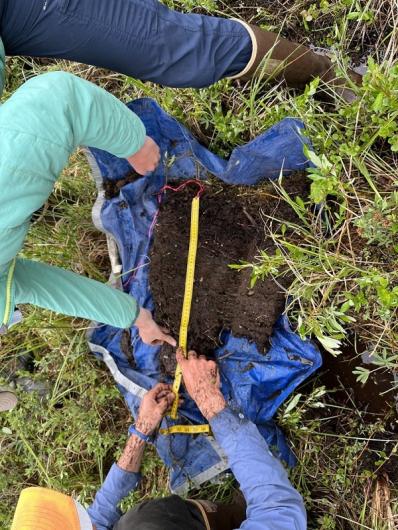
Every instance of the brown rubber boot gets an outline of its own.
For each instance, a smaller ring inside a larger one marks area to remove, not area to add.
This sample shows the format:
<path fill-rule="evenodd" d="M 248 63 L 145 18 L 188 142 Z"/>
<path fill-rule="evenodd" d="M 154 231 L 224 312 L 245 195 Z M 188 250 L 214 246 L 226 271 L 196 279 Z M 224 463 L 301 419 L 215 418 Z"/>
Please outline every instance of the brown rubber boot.
<path fill-rule="evenodd" d="M 214 503 L 210 501 L 198 500 L 188 500 L 198 508 L 202 515 L 205 525 L 206 530 L 233 530 L 240 527 L 243 522 L 246 518 L 246 504 L 242 492 L 237 492 L 234 496 L 231 504 Z"/>
<path fill-rule="evenodd" d="M 256 26 L 239 21 L 249 32 L 252 42 L 252 56 L 245 69 L 232 78 L 248 81 L 256 74 L 273 79 L 284 80 L 289 87 L 303 89 L 309 82 L 318 77 L 328 86 L 338 93 L 346 101 L 351 101 L 356 98 L 354 92 L 350 89 L 346 80 L 336 76 L 330 58 L 326 55 L 317 54 L 307 47 L 292 42 L 274 33 L 263 30 Z M 362 77 L 350 71 L 350 77 L 355 83 L 360 84 Z"/>

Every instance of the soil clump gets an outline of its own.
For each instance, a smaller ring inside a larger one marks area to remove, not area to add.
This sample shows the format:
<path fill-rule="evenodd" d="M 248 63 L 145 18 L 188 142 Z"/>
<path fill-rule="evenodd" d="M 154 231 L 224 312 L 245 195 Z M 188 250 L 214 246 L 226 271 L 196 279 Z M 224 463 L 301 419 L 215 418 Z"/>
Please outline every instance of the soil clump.
<path fill-rule="evenodd" d="M 275 247 L 267 229 L 272 221 L 267 216 L 273 217 L 272 226 L 274 232 L 283 222 L 297 222 L 296 215 L 289 205 L 278 196 L 272 182 L 257 188 L 242 188 L 219 183 L 208 185 L 201 199 L 199 238 L 194 291 L 188 341 L 188 347 L 211 357 L 215 348 L 220 345 L 220 335 L 223 330 L 231 330 L 235 336 L 244 337 L 255 342 L 261 352 L 266 352 L 275 322 L 285 308 L 285 291 L 290 281 L 287 275 L 278 281 L 270 277 L 256 283 L 254 287 L 250 286 L 251 267 L 238 271 L 230 268 L 231 264 L 254 261 L 262 250 L 270 255 L 275 253 Z M 191 202 L 196 193 L 196 188 L 190 186 L 179 192 L 168 191 L 160 210 L 151 252 L 150 285 L 155 304 L 155 318 L 178 337 L 185 285 L 186 263 L 189 244 Z M 307 197 L 309 192 L 309 181 L 305 173 L 296 173 L 284 179 L 284 188 L 292 196 Z M 166 345 L 161 352 L 161 360 L 164 373 L 173 375 L 175 368 L 175 356 Z"/>
<path fill-rule="evenodd" d="M 110 200 L 118 195 L 122 187 L 137 180 L 143 176 L 139 174 L 132 168 L 126 175 L 123 179 L 115 180 L 103 180 L 103 185 L 106 199 Z"/>

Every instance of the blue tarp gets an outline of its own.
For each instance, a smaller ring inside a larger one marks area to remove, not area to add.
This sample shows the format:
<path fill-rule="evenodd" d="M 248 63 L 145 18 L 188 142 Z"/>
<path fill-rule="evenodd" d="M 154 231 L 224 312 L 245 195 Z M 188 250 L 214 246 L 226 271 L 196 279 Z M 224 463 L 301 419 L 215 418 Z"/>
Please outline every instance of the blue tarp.
<path fill-rule="evenodd" d="M 138 300 L 142 306 L 154 309 L 148 279 L 151 232 L 159 207 L 158 193 L 167 181 L 191 178 L 207 178 L 209 173 L 230 184 L 255 185 L 263 180 L 279 177 L 281 170 L 285 174 L 308 167 L 309 163 L 303 154 L 303 144 L 309 142 L 303 135 L 303 123 L 295 119 L 286 118 L 249 143 L 234 150 L 228 162 L 218 157 L 199 144 L 186 128 L 166 113 L 152 99 L 139 99 L 128 105 L 144 122 L 148 133 L 161 147 L 162 162 L 155 173 L 124 186 L 117 197 L 100 202 L 100 227 L 116 241 L 122 265 L 122 287 Z M 287 445 L 284 436 L 272 420 L 277 409 L 296 387 L 320 367 L 322 360 L 318 350 L 312 342 L 301 340 L 290 328 L 286 317 L 280 317 L 273 332 L 270 349 L 266 355 L 260 354 L 254 344 L 245 339 L 233 337 L 228 331 L 223 334 L 223 346 L 214 351 L 220 365 L 223 392 L 230 406 L 239 413 L 255 422 L 267 442 L 275 448 L 275 452 L 290 465 L 294 465 L 294 457 Z M 131 328 L 131 339 L 134 350 L 134 366 L 121 347 L 122 330 L 98 325 L 90 336 L 91 348 L 107 363 L 131 411 L 135 416 L 144 391 L 162 379 L 158 356 L 160 347 L 151 347 L 142 343 L 135 328 Z M 213 439 L 202 436 L 158 436 L 156 446 L 161 459 L 171 468 L 170 483 L 173 491 L 182 492 L 187 490 L 190 484 L 198 485 L 228 469 L 228 465 L 220 449 Z M 102 180 L 117 180 L 125 177 L 131 169 L 128 163 L 100 150 L 91 149 L 89 157 L 98 182 Z M 204 423 L 204 419 L 193 402 L 186 397 L 178 422 Z M 171 419 L 165 419 L 163 426 L 172 425 Z"/>

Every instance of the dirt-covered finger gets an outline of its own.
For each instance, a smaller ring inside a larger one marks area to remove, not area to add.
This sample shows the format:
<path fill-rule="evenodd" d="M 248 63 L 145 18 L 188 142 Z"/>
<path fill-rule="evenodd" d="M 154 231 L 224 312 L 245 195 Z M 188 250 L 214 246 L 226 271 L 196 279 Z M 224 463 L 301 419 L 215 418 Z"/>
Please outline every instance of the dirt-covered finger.
<path fill-rule="evenodd" d="M 215 361 L 211 360 L 210 360 L 206 362 L 209 370 L 213 372 L 215 371 L 218 372 L 218 366 Z"/>
<path fill-rule="evenodd" d="M 187 360 L 184 355 L 182 348 L 179 348 L 176 353 L 176 359 L 178 363 L 179 363 L 181 367 L 183 367 L 187 361 Z"/>
<path fill-rule="evenodd" d="M 170 385 L 169 385 L 165 383 L 158 383 L 151 391 L 156 399 L 160 399 L 170 392 Z"/>
<path fill-rule="evenodd" d="M 173 403 L 175 398 L 174 393 L 170 392 L 165 396 L 159 400 L 158 406 L 159 406 L 162 413 L 163 415 L 170 408 Z"/>

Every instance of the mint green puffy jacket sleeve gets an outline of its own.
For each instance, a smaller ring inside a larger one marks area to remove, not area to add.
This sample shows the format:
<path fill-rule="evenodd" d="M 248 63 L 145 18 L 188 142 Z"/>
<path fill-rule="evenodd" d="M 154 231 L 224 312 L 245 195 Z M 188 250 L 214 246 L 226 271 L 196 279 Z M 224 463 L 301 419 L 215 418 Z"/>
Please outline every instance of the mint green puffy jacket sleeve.
<path fill-rule="evenodd" d="M 119 327 L 129 327 L 137 316 L 137 303 L 130 296 L 105 285 L 71 273 L 39 263 L 17 260 L 12 283 L 10 280 L 10 265 L 23 245 L 31 215 L 44 204 L 51 192 L 58 176 L 67 163 L 70 155 L 78 145 L 97 147 L 120 157 L 128 157 L 140 149 L 145 141 L 145 129 L 140 119 L 115 97 L 95 85 L 67 73 L 55 72 L 36 77 L 27 82 L 8 100 L 0 108 L 0 318 L 3 324 L 8 324 L 11 314 L 6 314 L 14 304 L 29 302 L 64 314 L 96 320 Z"/>
<path fill-rule="evenodd" d="M 89 279 L 66 270 L 29 260 L 17 259 L 14 278 L 15 284 L 15 300 L 19 303 L 28 303 L 75 317 L 79 317 L 101 322 L 117 327 L 124 328 L 131 326 L 137 317 L 139 309 L 134 299 L 128 295 L 99 282 Z"/>

